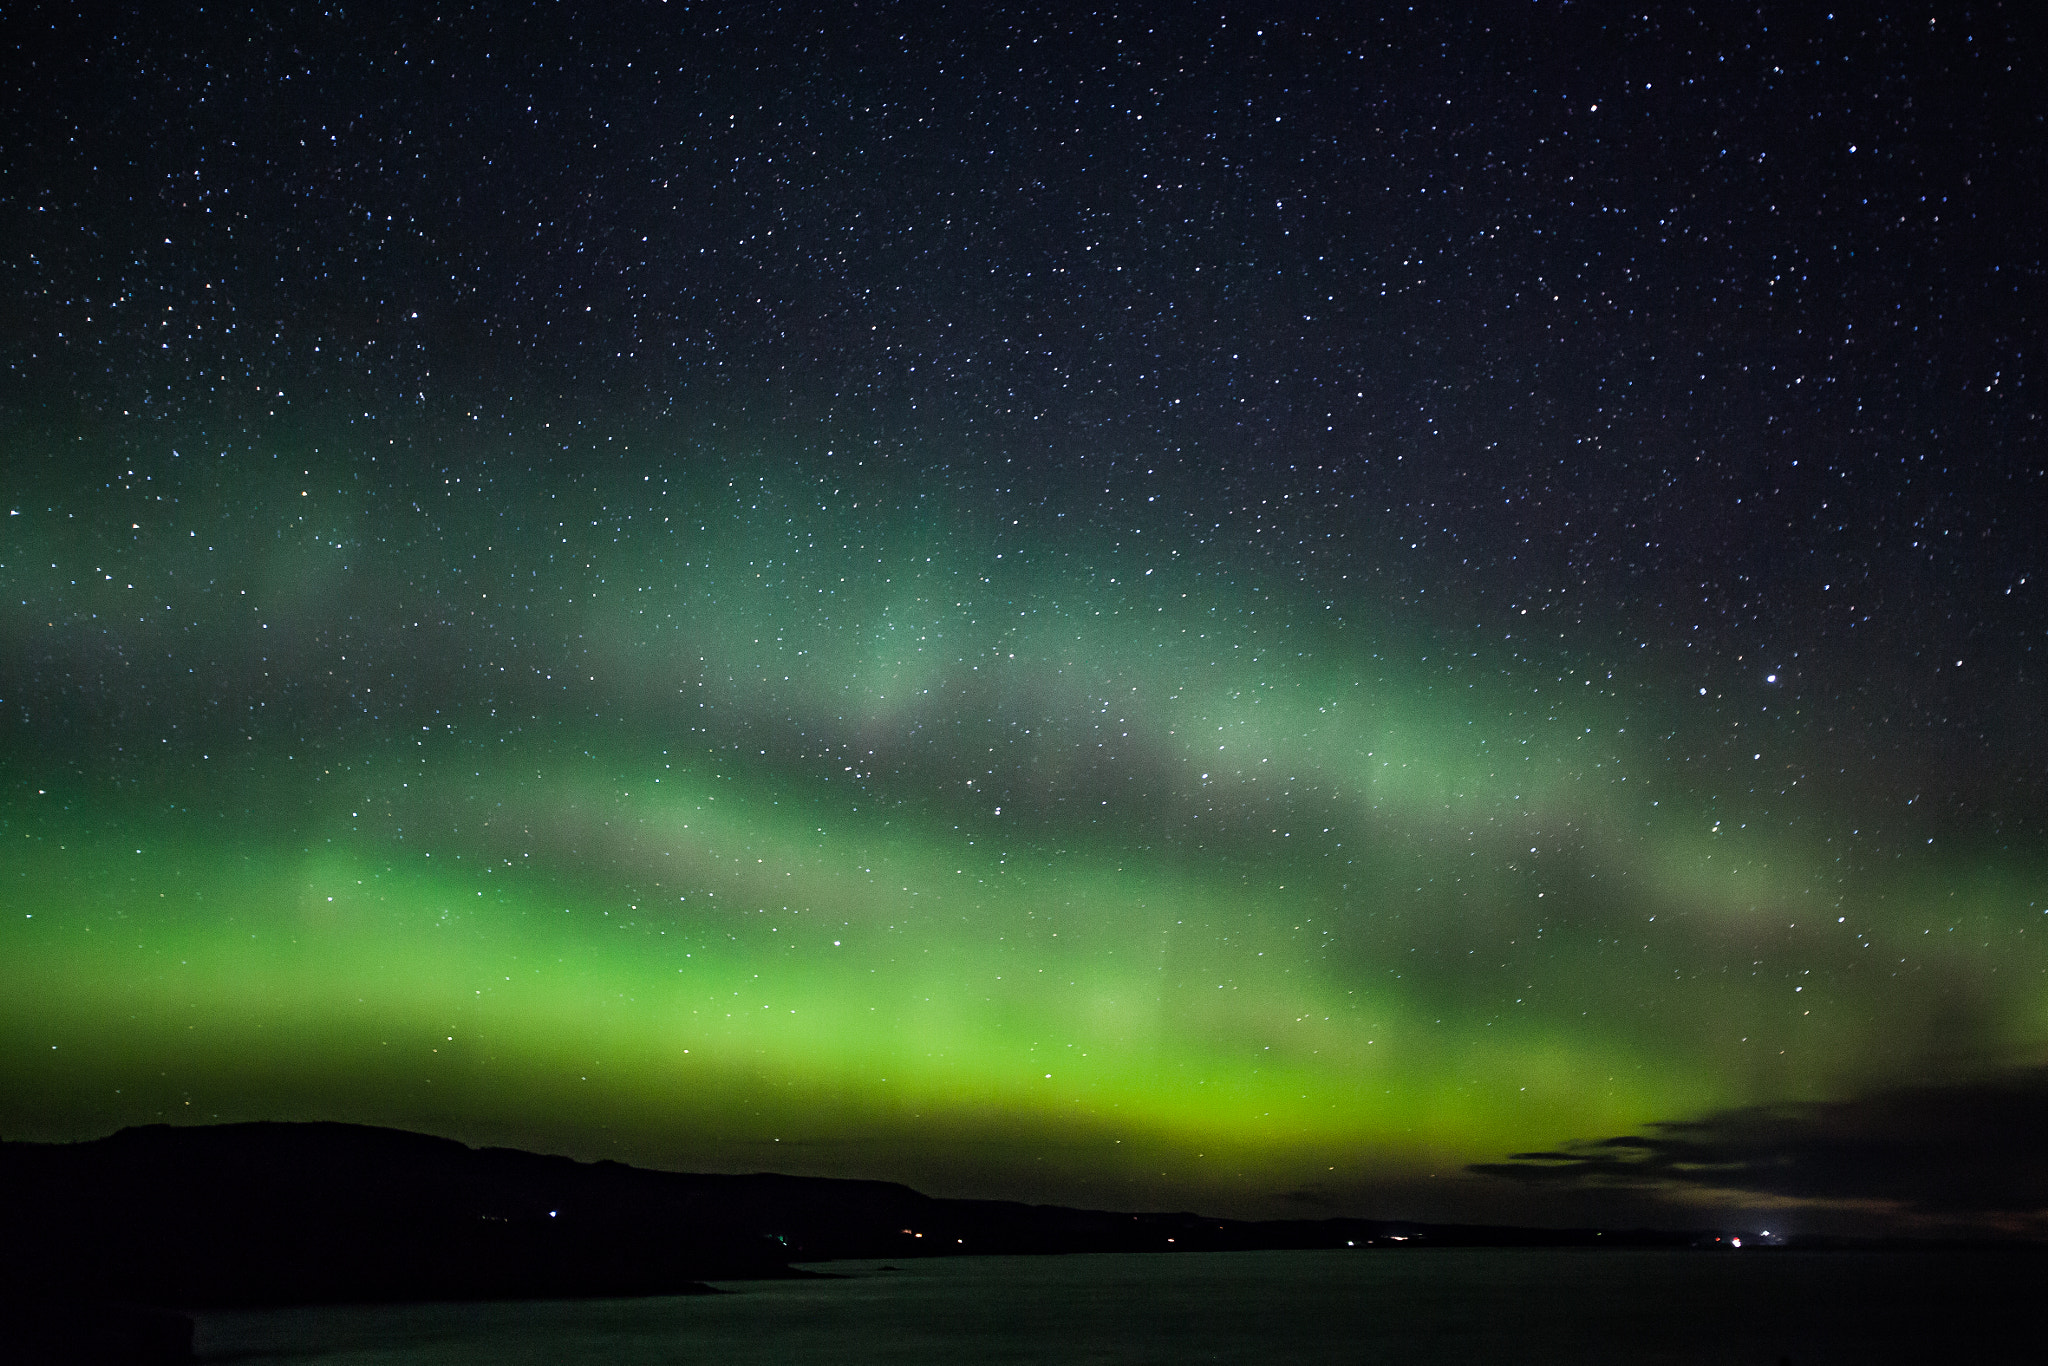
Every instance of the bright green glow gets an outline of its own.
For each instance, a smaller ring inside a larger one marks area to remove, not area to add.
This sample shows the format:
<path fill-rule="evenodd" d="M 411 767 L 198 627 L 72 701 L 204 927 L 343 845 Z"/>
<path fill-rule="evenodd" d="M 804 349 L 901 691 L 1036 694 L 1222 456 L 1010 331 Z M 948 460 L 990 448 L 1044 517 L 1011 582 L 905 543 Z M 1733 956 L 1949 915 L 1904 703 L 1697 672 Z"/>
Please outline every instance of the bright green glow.
<path fill-rule="evenodd" d="M 417 525 L 311 476 L 246 495 L 242 520 L 292 537 L 215 537 L 202 499 L 140 549 L 105 545 L 70 518 L 10 518 L 8 649 L 79 653 L 107 632 L 166 657 L 140 684 L 153 700 L 108 755 L 39 772 L 32 747 L 15 750 L 0 937 L 0 1059 L 10 1132 L 78 1132 L 160 1116 L 340 1115 L 663 1161 L 890 1175 L 967 1189 L 1259 1206 L 1291 1186 L 1366 1191 L 1508 1153 L 1729 1105 L 1842 1093 L 1924 1055 L 1928 1031 L 1961 1029 L 1989 1061 L 2035 1056 L 2045 1043 L 2038 869 L 2013 854 L 1862 849 L 1854 807 L 1807 793 L 1797 735 L 1745 763 L 1686 769 L 1673 755 L 1689 697 L 1629 698 L 1578 662 L 1536 664 L 1458 623 L 1381 619 L 1366 596 L 1345 610 L 1140 536 L 1011 531 L 901 496 L 883 513 L 825 482 L 783 495 L 753 479 L 520 491 L 521 526 L 458 504 Z M 238 692 L 241 725 L 217 725 L 218 694 Z"/>
<path fill-rule="evenodd" d="M 1581 1114 L 1591 1068 L 1625 1065 L 1626 1050 L 1574 1047 L 1562 1022 L 1548 1021 L 1491 1039 L 1394 982 L 1353 989 L 1282 920 L 1312 916 L 1316 903 L 1077 856 L 1013 868 L 1008 857 L 861 824 L 831 835 L 801 819 L 705 791 L 640 799 L 566 788 L 553 794 L 560 810 L 602 810 L 628 834 L 620 879 L 644 890 L 579 888 L 505 870 L 486 842 L 393 860 L 373 853 L 93 847 L 66 848 L 99 877 L 43 876 L 16 904 L 35 908 L 8 925 L 7 994 L 21 1024 L 76 1048 L 109 1028 L 169 1047 L 269 1073 L 295 1065 L 289 1050 L 314 1043 L 318 1071 L 404 1049 L 407 1067 L 444 1084 L 468 1066 L 531 1080 L 626 1064 L 625 1087 L 651 1108 L 689 1115 L 705 1085 L 721 1105 L 752 1087 L 865 1092 L 972 1129 L 978 1116 L 1115 1130 L 1162 1144 L 1393 1155 L 1421 1147 L 1454 1148 L 1505 1122 L 1483 1091 L 1541 1077 L 1537 1099 L 1507 1109 L 1538 1128 Z M 450 801 L 510 786 L 484 779 Z"/>

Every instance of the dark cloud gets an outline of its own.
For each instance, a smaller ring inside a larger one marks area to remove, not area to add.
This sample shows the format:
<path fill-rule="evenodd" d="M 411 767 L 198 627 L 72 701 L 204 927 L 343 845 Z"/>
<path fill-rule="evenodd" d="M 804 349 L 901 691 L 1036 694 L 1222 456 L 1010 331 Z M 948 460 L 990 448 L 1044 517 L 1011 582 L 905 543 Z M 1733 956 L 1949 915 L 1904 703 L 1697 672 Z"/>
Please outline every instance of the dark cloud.
<path fill-rule="evenodd" d="M 1569 1142 L 1558 1150 L 1514 1154 L 1508 1161 L 1473 1165 L 1475 1173 L 1536 1185 L 1601 1188 L 1649 1187 L 1667 1194 L 1714 1191 L 1791 1200 L 1889 1206 L 1908 1218 L 2011 1226 L 2039 1223 L 2048 1206 L 2048 1069 L 2040 1066 L 1981 1079 L 1886 1089 L 1840 1101 L 1760 1106 L 1718 1112 L 1701 1118 L 1650 1124 L 1651 1133 Z"/>

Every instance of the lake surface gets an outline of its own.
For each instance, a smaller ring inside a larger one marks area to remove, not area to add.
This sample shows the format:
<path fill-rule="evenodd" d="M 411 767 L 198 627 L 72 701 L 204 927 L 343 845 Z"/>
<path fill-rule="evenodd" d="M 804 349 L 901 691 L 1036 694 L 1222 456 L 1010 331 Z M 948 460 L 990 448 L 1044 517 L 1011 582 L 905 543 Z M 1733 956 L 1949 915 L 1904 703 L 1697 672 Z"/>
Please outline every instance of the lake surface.
<path fill-rule="evenodd" d="M 1628 1252 L 1436 1249 L 1391 1251 L 1089 1255 L 832 1263 L 818 1268 L 840 1279 L 722 1283 L 726 1295 L 627 1300 L 302 1308 L 198 1315 L 197 1349 L 205 1362 L 384 1366 L 558 1366 L 563 1363 L 902 1366 L 930 1363 L 1297 1363 L 1606 1362 L 1851 1363 L 2010 1358 L 2012 1331 L 2037 1336 L 2045 1258 L 1974 1253 Z"/>

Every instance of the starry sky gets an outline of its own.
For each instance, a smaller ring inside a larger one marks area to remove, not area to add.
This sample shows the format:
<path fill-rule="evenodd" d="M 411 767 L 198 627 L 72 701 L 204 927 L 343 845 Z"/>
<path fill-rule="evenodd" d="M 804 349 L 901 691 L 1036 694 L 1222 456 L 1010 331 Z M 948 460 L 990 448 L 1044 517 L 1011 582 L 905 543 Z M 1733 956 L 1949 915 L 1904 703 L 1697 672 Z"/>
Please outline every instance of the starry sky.
<path fill-rule="evenodd" d="M 2048 932 L 2048 617 L 2040 574 L 2048 489 L 2040 390 L 2048 140 L 2018 11 L 1998 5 L 1700 12 L 1547 2 L 1446 9 L 678 4 L 8 8 L 0 185 L 0 1134 L 61 1140 L 154 1120 L 345 1119 L 662 1167 L 890 1177 L 936 1193 L 1229 1213 L 2040 1232 L 2048 1219 Z"/>

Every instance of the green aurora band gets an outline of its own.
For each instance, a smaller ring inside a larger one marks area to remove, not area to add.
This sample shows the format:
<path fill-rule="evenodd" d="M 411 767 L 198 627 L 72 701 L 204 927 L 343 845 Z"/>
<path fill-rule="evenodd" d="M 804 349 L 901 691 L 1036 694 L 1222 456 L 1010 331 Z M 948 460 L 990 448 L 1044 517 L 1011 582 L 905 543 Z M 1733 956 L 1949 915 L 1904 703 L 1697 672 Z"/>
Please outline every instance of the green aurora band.
<path fill-rule="evenodd" d="M 0 983 L 0 1119 L 10 1137 L 75 1137 L 152 1119 L 344 1118 L 651 1163 L 898 1177 L 932 1190 L 1272 1212 L 1301 1205 L 1455 1213 L 1464 1164 L 1722 1107 L 1828 1097 L 1941 1066 L 1928 1041 L 1961 1039 L 1986 1067 L 2039 1058 L 2048 1042 L 2039 868 L 2013 853 L 1877 825 L 1890 787 L 1821 751 L 1792 659 L 1700 686 L 1679 643 L 1524 600 L 1441 606 L 1394 574 L 1297 575 L 1209 547 L 1153 504 L 1120 522 L 807 462 L 692 450 L 504 481 L 478 461 L 404 481 L 331 434 L 297 459 L 157 454 L 76 495 L 57 481 L 11 505 L 0 562 L 17 723 L 8 755 Z"/>

